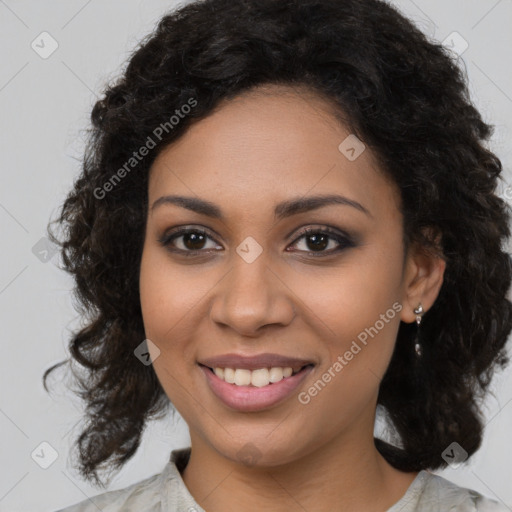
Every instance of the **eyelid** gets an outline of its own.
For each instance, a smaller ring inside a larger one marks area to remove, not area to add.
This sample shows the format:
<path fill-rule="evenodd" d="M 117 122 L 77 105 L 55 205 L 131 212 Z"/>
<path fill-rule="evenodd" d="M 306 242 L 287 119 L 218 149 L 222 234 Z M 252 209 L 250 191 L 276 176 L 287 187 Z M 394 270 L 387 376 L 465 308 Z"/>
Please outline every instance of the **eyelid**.
<path fill-rule="evenodd" d="M 211 230 L 202 226 L 191 224 L 181 226 L 177 226 L 169 230 L 165 231 L 161 237 L 158 237 L 158 241 L 163 245 L 169 244 L 173 237 L 179 238 L 179 236 L 183 236 L 189 232 L 197 232 L 203 234 L 207 236 L 217 244 L 222 245 L 214 238 L 218 235 L 213 235 L 214 232 Z M 203 250 L 198 250 L 198 252 L 206 252 Z M 192 253 L 195 251 L 187 251 L 186 252 Z"/>
<path fill-rule="evenodd" d="M 299 230 L 294 239 L 293 240 L 294 242 L 306 234 L 310 233 L 314 233 L 321 232 L 326 233 L 330 235 L 342 237 L 348 241 L 355 242 L 355 237 L 344 230 L 340 228 L 326 224 L 307 224 L 295 229 L 286 237 L 290 239 L 292 235 Z"/>

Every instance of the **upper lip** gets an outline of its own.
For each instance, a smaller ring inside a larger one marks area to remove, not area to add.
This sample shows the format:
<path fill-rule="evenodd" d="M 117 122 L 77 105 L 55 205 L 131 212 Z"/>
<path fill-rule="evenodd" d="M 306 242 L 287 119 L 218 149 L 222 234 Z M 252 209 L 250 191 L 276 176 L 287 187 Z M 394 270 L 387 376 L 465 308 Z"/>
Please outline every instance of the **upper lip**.
<path fill-rule="evenodd" d="M 249 356 L 230 353 L 203 359 L 198 363 L 211 368 L 224 368 L 247 369 L 251 370 L 274 367 L 290 367 L 295 371 L 309 364 L 314 364 L 313 361 L 271 353 L 265 353 Z"/>

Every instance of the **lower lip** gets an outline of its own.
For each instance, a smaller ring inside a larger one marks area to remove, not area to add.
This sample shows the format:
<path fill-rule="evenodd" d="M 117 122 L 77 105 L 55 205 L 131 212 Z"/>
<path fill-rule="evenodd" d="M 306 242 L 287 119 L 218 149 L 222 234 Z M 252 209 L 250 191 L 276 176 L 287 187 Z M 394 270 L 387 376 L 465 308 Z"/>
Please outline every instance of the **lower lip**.
<path fill-rule="evenodd" d="M 218 377 L 207 367 L 200 365 L 200 367 L 207 379 L 209 385 L 214 394 L 226 405 L 239 411 L 248 412 L 258 411 L 275 405 L 290 396 L 296 388 L 300 385 L 313 369 L 313 366 L 307 366 L 295 375 L 285 378 L 278 382 L 261 387 L 249 386 L 240 386 L 226 382 Z"/>

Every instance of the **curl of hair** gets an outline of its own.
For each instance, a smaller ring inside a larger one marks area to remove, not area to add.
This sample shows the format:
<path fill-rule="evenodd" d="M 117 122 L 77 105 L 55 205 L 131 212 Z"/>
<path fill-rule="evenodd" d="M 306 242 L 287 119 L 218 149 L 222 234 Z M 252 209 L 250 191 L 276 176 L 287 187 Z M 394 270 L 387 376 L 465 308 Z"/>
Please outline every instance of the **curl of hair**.
<path fill-rule="evenodd" d="M 192 123 L 203 119 L 223 101 L 266 83 L 308 88 L 331 103 L 333 112 L 375 153 L 384 171 L 401 191 L 405 249 L 415 242 L 441 254 L 447 263 L 444 281 L 436 302 L 424 316 L 420 332 L 424 355 L 418 364 L 413 351 L 414 324 L 401 323 L 392 359 L 381 384 L 378 399 L 400 441 L 400 446 L 376 438 L 375 445 L 392 466 L 407 472 L 446 466 L 441 454 L 455 440 L 471 455 L 480 447 L 483 429 L 479 403 L 497 365 L 506 365 L 505 344 L 512 325 L 512 306 L 506 296 L 511 280 L 511 262 L 501 245 L 509 235 L 509 206 L 495 193 L 502 163 L 484 144 L 492 132 L 470 101 L 464 74 L 444 47 L 430 40 L 388 3 L 376 0 L 202 0 L 165 15 L 134 52 L 121 78 L 107 87 L 91 113 L 92 127 L 81 171 L 55 222 L 65 229 L 61 240 L 48 230 L 52 240 L 60 245 L 65 270 L 75 278 L 75 295 L 87 323 L 70 340 L 71 358 L 85 369 L 85 375 L 75 374 L 89 421 L 77 441 L 81 475 L 102 485 L 97 472 L 100 466 L 119 468 L 136 453 L 146 421 L 171 406 L 152 368 L 141 363 L 133 351 L 145 338 L 140 306 L 138 276 L 146 220 L 148 171 L 160 150 L 181 136 Z M 158 141 L 152 132 L 191 99 L 198 104 Z M 135 163 L 133 153 L 146 144 L 150 135 L 157 146 Z M 112 181 L 114 175 L 129 161 L 131 168 L 121 180 Z M 113 185 L 108 193 L 101 192 L 108 181 Z M 63 362 L 45 371 L 45 377 Z M 436 244 L 434 233 L 442 236 Z"/>

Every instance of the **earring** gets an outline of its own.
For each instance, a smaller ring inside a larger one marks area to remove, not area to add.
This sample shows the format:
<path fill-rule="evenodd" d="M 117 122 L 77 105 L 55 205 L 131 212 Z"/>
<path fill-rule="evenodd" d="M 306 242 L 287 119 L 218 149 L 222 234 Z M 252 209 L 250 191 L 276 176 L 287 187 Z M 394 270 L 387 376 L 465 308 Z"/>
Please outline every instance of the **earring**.
<path fill-rule="evenodd" d="M 419 358 L 422 354 L 421 346 L 419 340 L 419 335 L 418 333 L 420 324 L 422 319 L 422 315 L 424 312 L 422 305 L 419 303 L 418 307 L 413 310 L 416 315 L 416 319 L 417 329 L 415 340 L 415 352 Z"/>

